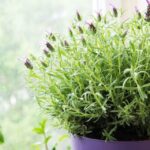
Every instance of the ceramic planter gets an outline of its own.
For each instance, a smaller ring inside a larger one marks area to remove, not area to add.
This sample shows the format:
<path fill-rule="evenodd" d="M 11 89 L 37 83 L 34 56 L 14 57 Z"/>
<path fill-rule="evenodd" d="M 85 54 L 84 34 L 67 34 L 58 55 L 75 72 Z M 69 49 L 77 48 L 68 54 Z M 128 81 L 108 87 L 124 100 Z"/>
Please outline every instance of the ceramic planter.
<path fill-rule="evenodd" d="M 140 141 L 112 141 L 106 142 L 102 140 L 92 139 L 83 137 L 73 136 L 72 139 L 72 149 L 75 150 L 150 150 L 150 140 Z"/>

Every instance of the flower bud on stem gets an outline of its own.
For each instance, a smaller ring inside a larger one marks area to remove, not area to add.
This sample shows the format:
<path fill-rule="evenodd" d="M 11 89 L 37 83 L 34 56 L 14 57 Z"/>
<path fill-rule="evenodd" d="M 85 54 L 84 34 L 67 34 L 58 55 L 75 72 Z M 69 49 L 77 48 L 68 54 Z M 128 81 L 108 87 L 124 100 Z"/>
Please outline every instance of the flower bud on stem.
<path fill-rule="evenodd" d="M 43 61 L 41 61 L 41 63 L 43 66 L 43 67 L 47 68 L 49 66 Z"/>
<path fill-rule="evenodd" d="M 48 42 L 46 44 L 47 48 L 51 51 L 54 51 L 54 47 Z"/>
<path fill-rule="evenodd" d="M 56 39 L 55 35 L 51 32 L 49 35 L 50 38 L 54 41 L 56 41 Z"/>
<path fill-rule="evenodd" d="M 98 11 L 97 13 L 97 20 L 100 21 L 101 21 L 101 15 Z"/>
<path fill-rule="evenodd" d="M 48 50 L 46 49 L 43 50 L 43 51 L 46 56 L 49 57 L 50 57 L 50 54 Z"/>
<path fill-rule="evenodd" d="M 70 37 L 73 37 L 73 30 L 72 32 L 71 28 L 69 28 L 69 33 Z"/>
<path fill-rule="evenodd" d="M 65 40 L 64 42 L 64 46 L 69 47 L 69 43 Z"/>
<path fill-rule="evenodd" d="M 145 20 L 149 22 L 150 22 L 150 0 L 147 0 L 148 5 L 147 8 L 146 16 Z"/>
<path fill-rule="evenodd" d="M 96 31 L 96 28 L 92 22 L 88 23 L 87 23 L 89 27 L 89 29 L 93 31 L 93 33 L 96 33 L 97 29 Z"/>
<path fill-rule="evenodd" d="M 82 19 L 82 18 L 79 12 L 77 10 L 76 14 L 78 22 L 79 21 L 83 20 Z"/>
<path fill-rule="evenodd" d="M 33 68 L 33 66 L 30 60 L 27 58 L 24 63 L 24 64 L 28 69 L 32 70 Z"/>
<path fill-rule="evenodd" d="M 141 13 L 137 7 L 135 7 L 135 9 L 139 19 L 141 19 L 142 18 L 142 14 Z"/>
<path fill-rule="evenodd" d="M 111 3 L 113 13 L 115 17 L 118 17 L 118 11 L 116 7 L 112 4 Z"/>
<path fill-rule="evenodd" d="M 83 28 L 82 30 L 81 26 L 78 26 L 78 29 L 81 34 L 83 33 Z"/>

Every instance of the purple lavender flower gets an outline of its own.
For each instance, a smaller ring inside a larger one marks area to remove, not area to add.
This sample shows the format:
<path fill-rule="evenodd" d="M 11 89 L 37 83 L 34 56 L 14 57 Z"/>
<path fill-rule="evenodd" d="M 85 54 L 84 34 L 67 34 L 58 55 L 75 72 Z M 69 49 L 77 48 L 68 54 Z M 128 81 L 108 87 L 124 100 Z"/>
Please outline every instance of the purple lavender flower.
<path fill-rule="evenodd" d="M 137 7 L 135 7 L 135 9 L 139 19 L 141 19 L 142 18 L 142 14 L 141 13 Z"/>
<path fill-rule="evenodd" d="M 51 51 L 54 51 L 54 47 L 48 42 L 46 44 L 47 48 Z"/>
<path fill-rule="evenodd" d="M 56 38 L 54 34 L 52 32 L 50 36 L 53 41 L 56 41 Z"/>
<path fill-rule="evenodd" d="M 69 45 L 69 43 L 65 40 L 64 42 L 64 46 L 68 47 Z"/>
<path fill-rule="evenodd" d="M 82 19 L 82 18 L 79 12 L 77 10 L 76 14 L 78 22 L 79 21 L 83 20 Z"/>
<path fill-rule="evenodd" d="M 100 21 L 101 21 L 101 16 L 100 12 L 97 12 L 97 20 Z"/>
<path fill-rule="evenodd" d="M 69 34 L 72 38 L 73 36 L 73 30 L 72 32 L 71 28 L 69 28 Z"/>
<path fill-rule="evenodd" d="M 115 17 L 118 17 L 118 11 L 116 7 L 112 4 L 109 4 L 112 6 L 112 10 Z"/>
<path fill-rule="evenodd" d="M 50 57 L 50 54 L 48 50 L 46 49 L 43 50 L 43 51 L 46 56 L 49 57 Z"/>
<path fill-rule="evenodd" d="M 146 16 L 145 20 L 149 22 L 150 20 L 150 1 L 148 0 L 147 1 L 148 4 L 147 9 Z"/>
<path fill-rule="evenodd" d="M 96 33 L 97 29 L 96 31 L 96 28 L 92 22 L 87 22 L 88 25 L 90 30 L 94 32 L 92 33 Z"/>
<path fill-rule="evenodd" d="M 78 29 L 81 34 L 83 33 L 83 28 L 82 30 L 81 26 L 78 26 Z"/>
<path fill-rule="evenodd" d="M 43 66 L 43 67 L 47 68 L 49 66 L 43 61 L 41 61 L 41 63 Z"/>
<path fill-rule="evenodd" d="M 27 58 L 24 63 L 24 64 L 28 69 L 32 70 L 33 68 L 33 66 L 30 60 Z"/>

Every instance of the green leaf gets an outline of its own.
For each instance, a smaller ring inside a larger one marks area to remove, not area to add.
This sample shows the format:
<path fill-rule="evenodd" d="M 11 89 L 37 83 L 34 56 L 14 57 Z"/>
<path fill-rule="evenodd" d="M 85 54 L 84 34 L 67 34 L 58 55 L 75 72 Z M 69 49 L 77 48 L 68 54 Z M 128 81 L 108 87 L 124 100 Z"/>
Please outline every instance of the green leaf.
<path fill-rule="evenodd" d="M 4 143 L 4 137 L 1 131 L 0 132 L 0 144 Z"/>
<path fill-rule="evenodd" d="M 43 119 L 40 123 L 41 128 L 42 128 L 44 131 L 46 126 L 47 120 L 45 119 Z"/>
<path fill-rule="evenodd" d="M 34 132 L 38 134 L 44 134 L 44 130 L 41 128 L 37 128 L 37 127 L 33 129 L 33 133 Z"/>
<path fill-rule="evenodd" d="M 61 142 L 70 137 L 68 136 L 70 135 L 65 134 L 59 137 L 59 142 Z"/>
<path fill-rule="evenodd" d="M 33 129 L 33 133 L 34 132 L 38 134 L 45 134 L 46 123 L 47 121 L 48 120 L 44 119 L 40 122 L 39 123 L 39 127 L 36 127 Z"/>
<path fill-rule="evenodd" d="M 47 144 L 52 137 L 53 136 L 49 136 L 45 138 L 44 143 Z"/>

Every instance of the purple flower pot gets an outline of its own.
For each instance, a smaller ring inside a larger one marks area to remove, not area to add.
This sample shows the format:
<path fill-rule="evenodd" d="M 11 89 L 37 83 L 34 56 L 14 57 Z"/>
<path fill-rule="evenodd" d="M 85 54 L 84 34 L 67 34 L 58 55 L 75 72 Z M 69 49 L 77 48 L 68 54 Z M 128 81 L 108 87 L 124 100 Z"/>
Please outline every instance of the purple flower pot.
<path fill-rule="evenodd" d="M 73 145 L 72 149 L 75 150 L 150 150 L 150 140 L 140 141 L 110 141 L 106 142 L 102 140 L 92 139 L 83 137 L 73 136 L 72 139 L 72 147 Z"/>

